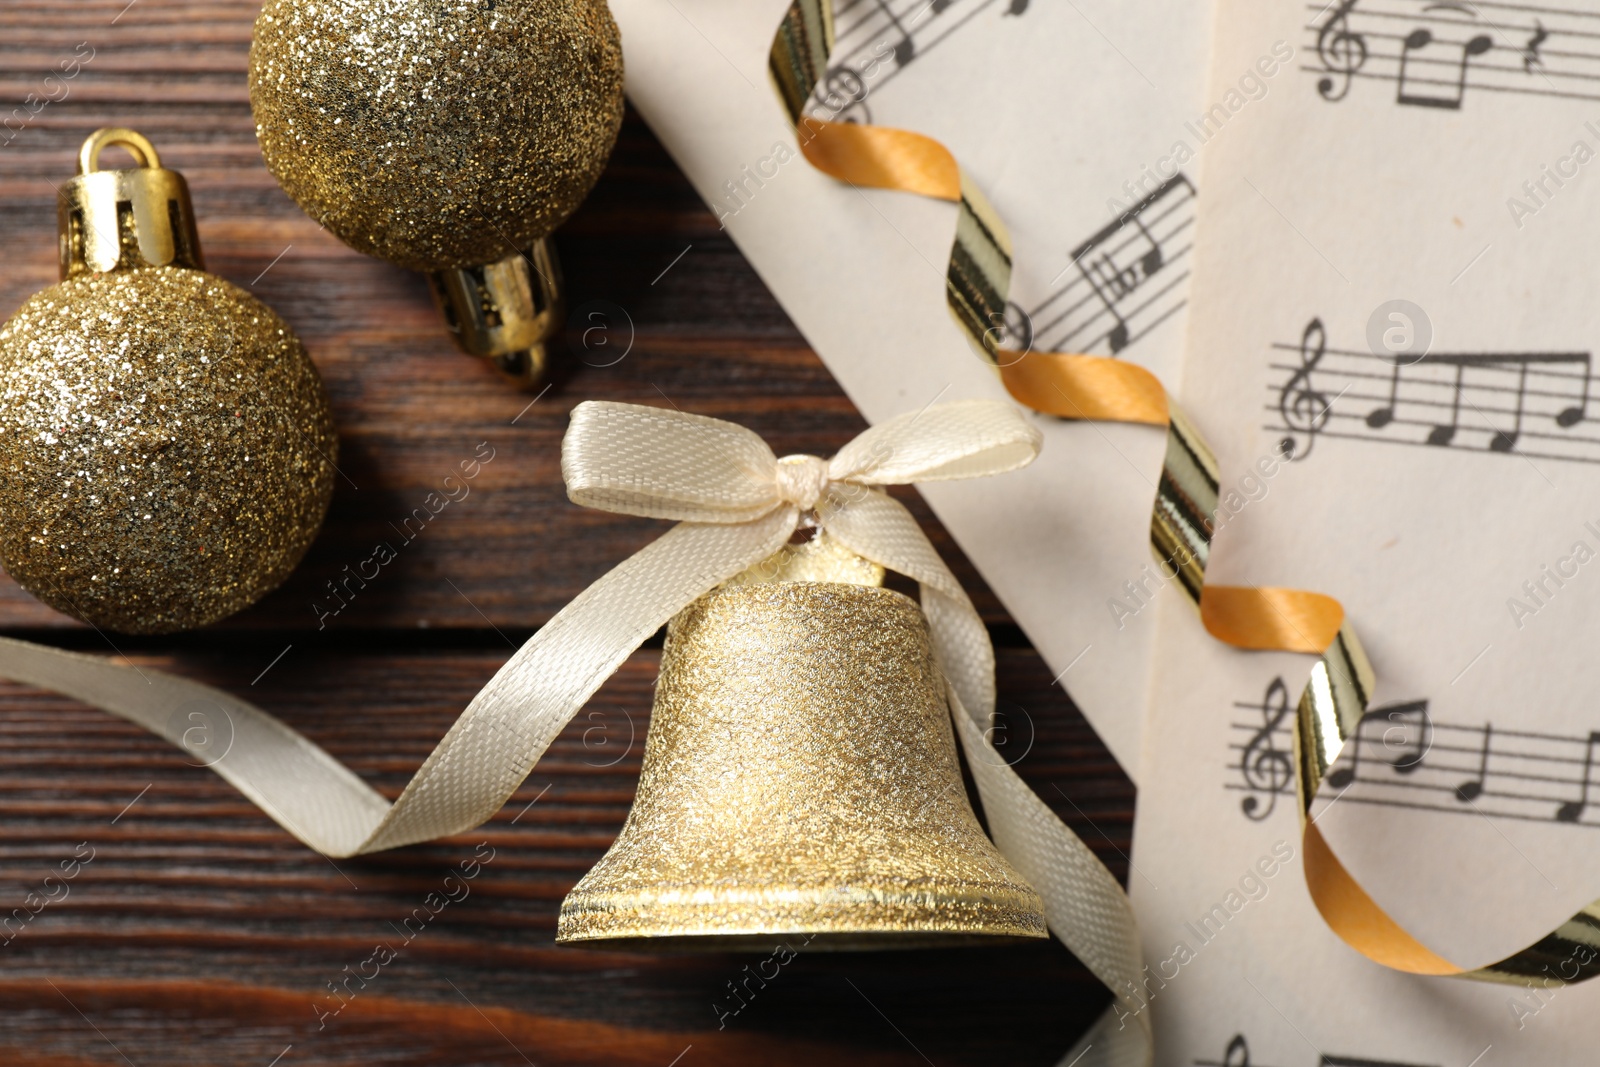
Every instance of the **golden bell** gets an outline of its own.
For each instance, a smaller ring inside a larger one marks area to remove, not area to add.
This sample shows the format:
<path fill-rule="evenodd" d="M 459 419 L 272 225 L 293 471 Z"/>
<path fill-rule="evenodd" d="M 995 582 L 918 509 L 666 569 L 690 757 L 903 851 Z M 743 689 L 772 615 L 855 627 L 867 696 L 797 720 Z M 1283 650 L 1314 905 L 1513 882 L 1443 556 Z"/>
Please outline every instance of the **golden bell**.
<path fill-rule="evenodd" d="M 788 549 L 755 573 L 708 593 L 678 615 L 669 627 L 636 801 L 615 844 L 562 902 L 556 941 L 598 943 L 595 947 L 735 949 L 771 945 L 775 935 L 803 935 L 809 948 L 846 949 L 996 943 L 1047 936 L 1041 900 L 985 836 L 966 798 L 954 745 L 953 733 L 925 619 L 913 600 L 878 585 L 883 571 L 843 552 L 823 537 L 809 549 Z"/>

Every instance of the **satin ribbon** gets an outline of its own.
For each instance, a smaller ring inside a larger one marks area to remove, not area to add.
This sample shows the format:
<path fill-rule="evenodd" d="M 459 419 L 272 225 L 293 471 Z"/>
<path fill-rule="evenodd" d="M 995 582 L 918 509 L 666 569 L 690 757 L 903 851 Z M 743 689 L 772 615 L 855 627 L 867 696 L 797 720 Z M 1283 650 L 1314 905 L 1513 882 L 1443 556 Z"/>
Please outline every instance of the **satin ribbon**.
<path fill-rule="evenodd" d="M 946 674 L 957 724 L 998 838 L 1023 876 L 1040 886 L 1053 924 L 1084 903 L 1071 894 L 1089 894 L 1100 910 L 1127 909 L 1115 884 L 1086 848 L 1003 762 L 984 734 L 994 709 L 994 653 L 980 616 L 910 513 L 879 486 L 983 477 L 1027 466 L 1038 452 L 1039 432 L 1009 403 L 978 400 L 934 406 L 867 430 L 827 462 L 812 455 L 777 458 L 759 436 L 728 421 L 615 403 L 579 404 L 562 445 L 562 473 L 572 501 L 612 512 L 678 521 L 676 526 L 585 590 L 516 652 L 465 709 L 393 805 L 311 741 L 254 705 L 195 681 L 15 640 L 0 640 L 0 674 L 73 697 L 128 719 L 193 753 L 302 842 L 327 856 L 353 856 L 470 830 L 498 812 L 569 720 L 635 648 L 701 594 L 779 551 L 809 512 L 847 549 L 917 580 L 939 663 Z M 218 759 L 175 712 L 198 700 L 224 711 L 232 724 L 232 746 Z M 1087 940 L 1076 948 L 1093 956 L 1097 945 Z"/>
<path fill-rule="evenodd" d="M 0 676 L 71 696 L 145 727 L 195 755 L 304 844 L 333 858 L 362 854 L 466 831 L 492 817 L 516 790 L 556 735 L 629 654 L 695 598 L 778 552 L 809 514 L 836 540 L 862 557 L 917 580 L 955 725 L 996 843 L 1014 867 L 1040 893 L 1051 932 L 1110 986 L 1130 989 L 1139 977 L 1138 940 L 1132 912 L 1120 886 L 1092 852 L 1021 779 L 992 745 L 988 731 L 994 705 L 994 655 L 983 620 L 911 515 L 881 486 L 991 476 L 1024 467 L 1037 455 L 1042 435 L 1013 405 L 980 399 L 933 406 L 869 428 L 829 460 L 803 455 L 778 458 L 755 433 L 721 420 L 633 405 L 587 402 L 576 407 L 562 450 L 562 471 L 573 502 L 613 512 L 675 520 L 678 525 L 587 588 L 527 642 L 478 693 L 392 805 L 324 750 L 271 715 L 227 693 L 186 679 L 10 639 L 0 639 Z M 192 739 L 189 719 L 176 713 L 198 701 L 222 711 L 233 725 L 232 745 L 217 759 L 208 738 Z M 1148 1023 L 1141 1014 L 1134 1028 L 1148 1044 Z"/>
<path fill-rule="evenodd" d="M 757 435 L 729 422 L 651 408 L 591 401 L 577 406 L 563 444 L 562 467 L 572 501 L 604 510 L 679 521 L 671 530 L 591 585 L 528 640 L 477 694 L 392 805 L 320 747 L 271 715 L 225 692 L 175 676 L 11 639 L 0 639 L 0 676 L 68 695 L 134 722 L 195 755 L 307 846 L 334 858 L 363 854 L 462 832 L 486 821 L 504 805 L 560 730 L 633 651 L 698 596 L 779 551 L 812 508 L 837 539 L 864 557 L 919 580 L 939 660 L 962 702 L 984 721 L 993 708 L 993 655 L 983 623 L 908 511 L 875 487 L 999 474 L 1028 464 L 1038 452 L 1039 433 L 1008 403 L 979 401 L 941 405 L 882 424 L 859 436 L 829 461 L 803 455 L 778 460 Z M 219 759 L 180 710 L 198 703 L 220 710 L 231 724 L 232 742 Z"/>
<path fill-rule="evenodd" d="M 1009 403 L 981 400 L 932 406 L 869 428 L 828 461 L 812 456 L 777 457 L 756 434 L 725 421 L 634 405 L 588 402 L 576 407 L 562 450 L 562 471 L 573 502 L 613 512 L 676 520 L 674 528 L 595 582 L 534 635 L 479 692 L 392 805 L 321 748 L 274 717 L 227 693 L 179 677 L 9 639 L 0 639 L 0 675 L 77 698 L 144 727 L 197 756 L 304 844 L 331 857 L 352 856 L 462 832 L 491 818 L 519 786 L 556 735 L 629 654 L 695 598 L 778 552 L 810 513 L 831 536 L 860 556 L 917 580 L 955 725 L 998 848 L 1042 897 L 1049 929 L 1109 985 L 1130 989 L 1139 976 L 1138 942 L 1132 911 L 1118 883 L 1091 851 L 1018 776 L 991 743 L 988 731 L 994 705 L 994 655 L 982 620 L 915 520 L 882 486 L 987 476 L 1018 469 L 1036 458 L 1041 433 Z M 214 759 L 209 738 L 191 739 L 188 719 L 176 713 L 198 701 L 222 711 L 233 724 L 232 745 Z M 1141 1014 L 1136 1030 L 1148 1044 L 1148 1023 Z"/>
<path fill-rule="evenodd" d="M 1132 422 L 1167 427 L 1168 443 L 1151 522 L 1151 545 L 1158 560 L 1171 566 L 1211 635 L 1240 649 L 1295 651 L 1319 656 L 1298 705 L 1294 741 L 1308 889 L 1322 916 L 1337 936 L 1376 962 L 1404 972 L 1539 984 L 1581 981 L 1600 972 L 1600 901 L 1587 907 L 1539 942 L 1492 965 L 1469 970 L 1441 958 L 1393 921 L 1344 868 L 1308 815 L 1319 786 L 1366 714 L 1375 676 L 1339 601 L 1320 593 L 1296 589 L 1218 586 L 1204 583 L 1219 487 L 1216 461 L 1208 445 L 1151 372 L 1113 358 L 1054 352 L 1021 352 L 1004 348 L 1004 315 L 1011 271 L 1011 246 L 1005 225 L 949 151 L 933 139 L 911 131 L 825 121 L 803 115 L 813 101 L 827 106 L 824 78 L 834 42 L 830 0 L 795 0 L 781 22 L 770 52 L 769 69 L 804 156 L 817 168 L 842 182 L 909 192 L 958 203 L 956 234 L 947 271 L 947 306 L 971 343 L 992 365 L 1012 397 L 1035 410 L 1063 418 Z M 1576 975 L 1558 974 L 1550 966 L 1587 958 Z"/>

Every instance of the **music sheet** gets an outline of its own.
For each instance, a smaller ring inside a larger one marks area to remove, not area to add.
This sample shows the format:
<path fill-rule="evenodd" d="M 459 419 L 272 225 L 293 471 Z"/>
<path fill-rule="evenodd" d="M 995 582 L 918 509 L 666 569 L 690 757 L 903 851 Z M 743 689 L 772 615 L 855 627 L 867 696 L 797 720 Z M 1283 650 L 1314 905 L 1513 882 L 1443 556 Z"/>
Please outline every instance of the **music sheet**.
<path fill-rule="evenodd" d="M 1017 257 L 1006 327 L 1010 343 L 1112 354 L 1147 365 L 1175 387 L 1181 354 L 1197 200 L 1193 170 L 1217 128 L 1201 119 L 1207 8 L 1190 0 L 1122 4 L 1107 0 L 1062 4 L 1025 0 L 837 0 L 835 65 L 812 113 L 919 130 L 944 141 L 980 183 L 1012 232 Z M 899 193 L 857 190 L 820 175 L 799 157 L 767 78 L 766 57 L 786 0 L 611 0 L 623 34 L 630 97 L 864 415 L 873 422 L 942 399 L 1005 395 L 991 367 L 972 352 L 945 310 L 944 277 L 955 221 L 955 206 Z M 927 486 L 922 492 L 1131 776 L 1136 773 L 1154 624 L 1150 605 L 1164 582 L 1148 555 L 1146 531 L 1164 442 L 1141 427 L 1074 424 L 1041 417 L 1047 445 L 1034 467 L 1002 478 Z M 1270 42 L 1237 73 L 1256 102 L 1292 80 L 1283 59 L 1300 44 Z"/>
<path fill-rule="evenodd" d="M 1244 790 L 1236 765 L 1219 777 L 1224 762 L 1239 763 L 1239 737 L 1272 721 L 1282 686 L 1291 690 L 1304 675 L 1305 658 L 1283 653 L 1242 654 L 1215 642 L 1192 618 L 1162 622 L 1159 654 L 1189 671 L 1163 670 L 1153 695 L 1144 779 L 1140 787 L 1129 888 L 1138 915 L 1146 965 L 1139 995 L 1154 1024 L 1159 1067 L 1588 1067 L 1600 1038 L 1595 984 L 1535 989 L 1447 978 L 1412 977 L 1383 968 L 1352 951 L 1324 924 L 1305 887 L 1299 826 L 1293 798 Z M 1462 872 L 1461 889 L 1521 859 L 1505 842 Z M 1395 841 L 1397 864 L 1425 843 L 1426 825 L 1412 824 Z M 1574 973 L 1582 959 L 1551 958 L 1551 975 Z M 1521 922 L 1514 908 L 1501 921 Z M 1455 897 L 1435 900 L 1447 908 Z"/>
<path fill-rule="evenodd" d="M 1179 396 L 1219 456 L 1223 497 L 1208 581 L 1321 590 L 1342 601 L 1379 675 L 1375 704 L 1312 809 L 1331 847 L 1382 908 L 1430 948 L 1461 966 L 1481 966 L 1532 943 L 1600 896 L 1599 658 L 1591 652 L 1600 612 L 1600 420 L 1593 354 L 1600 337 L 1600 309 L 1591 293 L 1600 255 L 1589 235 L 1600 221 L 1600 179 L 1586 173 L 1600 148 L 1600 11 L 1522 3 L 1338 0 L 1329 4 L 1221 0 L 1211 90 L 1275 38 L 1295 41 L 1297 63 L 1275 92 L 1233 119 L 1206 156 L 1189 349 Z M 1599 987 L 1539 990 L 1400 976 L 1367 962 L 1332 936 L 1311 905 L 1300 872 L 1287 733 L 1310 658 L 1233 652 L 1207 638 L 1187 604 L 1163 602 L 1135 840 L 1133 891 L 1152 967 L 1178 973 L 1152 1001 L 1164 1063 L 1468 1063 L 1592 1063 Z M 1254 866 L 1281 839 L 1297 854 L 1269 880 Z"/>

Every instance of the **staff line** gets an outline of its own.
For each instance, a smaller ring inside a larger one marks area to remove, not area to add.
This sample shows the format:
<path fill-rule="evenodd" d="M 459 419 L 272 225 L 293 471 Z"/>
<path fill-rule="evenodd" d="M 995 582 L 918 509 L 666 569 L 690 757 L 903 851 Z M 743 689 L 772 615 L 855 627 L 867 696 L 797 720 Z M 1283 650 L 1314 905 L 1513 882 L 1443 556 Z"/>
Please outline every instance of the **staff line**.
<path fill-rule="evenodd" d="M 1600 20 L 1600 13 L 1569 9 L 1553 8 L 1536 5 L 1513 2 L 1506 0 L 1474 0 L 1474 6 L 1481 8 L 1492 8 L 1523 13 L 1559 15 Z M 1313 2 L 1305 5 L 1308 10 L 1324 12 L 1329 5 L 1319 6 Z M 1363 11 L 1371 11 L 1369 7 Z"/>
<path fill-rule="evenodd" d="M 1036 338 L 1060 327 L 1086 306 L 1094 303 L 1096 294 L 1092 293 L 1062 311 L 1044 325 L 1035 327 L 1033 332 Z M 1090 328 L 1099 320 L 1113 311 L 1102 299 L 1098 308 L 1078 325 L 1060 336 L 1055 347 L 1060 347 L 1085 330 Z M 1189 272 L 1185 268 L 1178 277 L 1166 282 L 1153 299 L 1157 299 L 1187 277 Z M 1140 292 L 1154 275 L 1150 275 L 1112 302 L 1120 301 Z M 1178 253 L 1173 256 L 1168 266 L 1176 267 L 1187 255 L 1193 245 L 1187 245 Z M 1122 316 L 1124 321 L 1136 315 L 1146 307 L 1150 301 Z M 1027 312 L 1031 320 L 1044 305 Z"/>
<path fill-rule="evenodd" d="M 1152 232 L 1151 236 L 1159 248 L 1195 224 L 1195 215 L 1191 212 L 1171 230 L 1161 234 Z M 1067 284 L 1059 288 L 1038 307 L 1042 308 L 1075 288 L 1089 284 L 1081 271 Z M 1148 228 L 1152 230 L 1182 208 L 1193 204 L 1193 196 L 1185 200 L 1174 204 L 1159 214 L 1148 220 Z M 1129 236 L 1122 244 L 1107 250 L 1106 254 L 1114 259 L 1116 255 L 1126 252 L 1129 248 L 1144 241 L 1143 234 L 1136 233 Z M 1084 252 L 1070 259 L 1067 266 L 1056 275 L 1057 279 L 1079 265 Z M 1134 213 L 1130 208 L 1129 216 Z"/>
<path fill-rule="evenodd" d="M 1079 277 L 1043 301 L 1028 312 L 1030 319 L 1040 314 L 1060 297 L 1077 287 L 1087 285 L 1088 291 L 1057 313 L 1048 323 L 1035 329 L 1036 334 L 1048 332 L 1069 319 L 1077 312 L 1098 300 L 1101 306 L 1084 324 L 1086 326 L 1112 309 L 1104 306 L 1106 301 L 1081 272 Z M 1190 243 L 1173 250 L 1164 260 L 1162 267 L 1156 272 L 1143 276 L 1128 291 L 1113 299 L 1113 303 L 1121 300 L 1143 288 L 1156 274 L 1176 266 L 1192 252 L 1194 244 Z M 1181 227 L 1162 240 L 1173 238 L 1186 227 Z"/>
<path fill-rule="evenodd" d="M 1474 90 L 1540 96 L 1554 98 L 1591 101 L 1600 99 L 1600 93 L 1563 92 L 1551 89 L 1541 89 L 1485 83 L 1468 83 L 1466 88 Z M 1396 83 L 1400 81 L 1398 74 L 1386 74 L 1361 70 L 1340 73 L 1352 78 Z M 1455 88 L 1457 83 L 1407 78 L 1407 83 L 1425 84 Z M 1318 74 L 1328 74 L 1328 70 L 1323 67 L 1301 66 L 1301 71 Z"/>
<path fill-rule="evenodd" d="M 1124 324 L 1128 323 L 1157 301 L 1187 280 L 1190 272 L 1185 271 L 1175 277 L 1142 304 L 1130 310 L 1120 318 Z M 1130 332 L 1121 350 L 1128 348 L 1186 305 L 1187 300 L 1180 300 L 1175 306 L 1169 309 L 1137 333 Z M 1070 340 L 1078 335 L 1092 323 L 1092 318 L 1089 323 L 1060 337 L 1049 347 L 1053 350 L 1076 346 L 1069 345 Z M 1092 348 L 1104 341 L 1109 344 L 1109 337 L 1116 327 L 1112 327 L 1090 339 L 1081 347 Z M 1103 313 L 1096 313 L 1095 319 L 1100 318 Z"/>

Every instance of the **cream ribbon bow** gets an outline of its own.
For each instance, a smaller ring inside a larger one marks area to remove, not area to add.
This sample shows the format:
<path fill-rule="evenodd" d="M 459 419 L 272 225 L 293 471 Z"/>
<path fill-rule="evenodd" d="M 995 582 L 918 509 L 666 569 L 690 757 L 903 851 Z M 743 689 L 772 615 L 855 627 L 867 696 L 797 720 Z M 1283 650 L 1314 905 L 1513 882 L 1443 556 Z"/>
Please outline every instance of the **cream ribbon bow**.
<path fill-rule="evenodd" d="M 1045 900 L 1047 920 L 1058 937 L 1109 985 L 1120 990 L 1138 976 L 1137 940 L 1125 894 L 1095 856 L 1016 775 L 990 743 L 986 731 L 994 705 L 994 656 L 986 630 L 970 601 L 909 512 L 877 486 L 988 476 L 1024 467 L 1037 456 L 1042 434 L 1008 402 L 979 400 L 931 406 L 869 428 L 828 461 L 810 456 L 777 457 L 754 432 L 721 420 L 634 405 L 585 401 L 574 410 L 562 453 L 563 474 L 573 502 L 614 512 L 677 520 L 676 526 L 588 587 L 523 645 L 478 693 L 392 805 L 321 748 L 274 717 L 227 693 L 177 677 L 9 639 L 0 639 L 0 675 L 74 697 L 130 720 L 197 756 L 294 836 L 320 853 L 343 858 L 468 831 L 499 811 L 564 726 L 633 651 L 696 597 L 778 552 L 809 512 L 847 549 L 919 582 L 936 654 L 948 681 L 952 712 L 998 846 Z M 217 759 L 178 712 L 198 701 L 218 709 L 232 722 L 232 745 Z"/>

